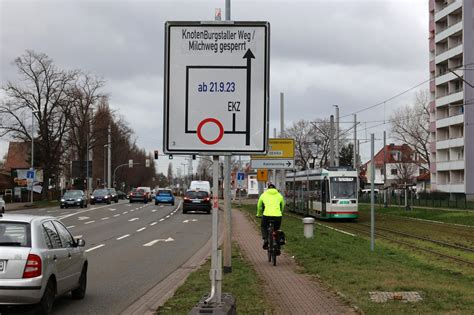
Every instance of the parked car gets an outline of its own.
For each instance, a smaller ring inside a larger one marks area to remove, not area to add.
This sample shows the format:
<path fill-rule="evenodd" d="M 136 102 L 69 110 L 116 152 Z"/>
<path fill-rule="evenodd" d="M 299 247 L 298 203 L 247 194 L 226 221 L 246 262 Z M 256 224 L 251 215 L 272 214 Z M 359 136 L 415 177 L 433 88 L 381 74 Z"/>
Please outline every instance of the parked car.
<path fill-rule="evenodd" d="M 119 197 L 115 189 L 116 188 L 108 188 L 108 190 L 111 196 L 111 201 L 115 201 L 113 202 L 118 203 L 119 199 Z"/>
<path fill-rule="evenodd" d="M 211 212 L 211 203 L 209 194 L 205 191 L 197 190 L 199 191 L 189 190 L 184 194 L 183 205 L 183 213 L 185 214 L 189 211 L 204 211 L 210 214 Z"/>
<path fill-rule="evenodd" d="M 128 198 L 126 193 L 122 191 L 117 191 L 118 198 L 124 200 L 126 198 Z"/>
<path fill-rule="evenodd" d="M 142 189 L 138 189 L 139 188 L 132 190 L 132 191 L 129 196 L 129 202 L 132 203 L 136 201 L 142 202 L 144 203 L 148 203 L 149 199 L 147 193 Z"/>
<path fill-rule="evenodd" d="M 78 206 L 81 208 L 87 207 L 87 198 L 83 191 L 79 190 L 69 190 L 65 192 L 60 201 L 60 208 L 66 208 L 71 207 Z"/>
<path fill-rule="evenodd" d="M 171 190 L 169 189 L 158 189 L 154 198 L 155 200 L 155 205 L 157 205 L 160 203 L 168 203 L 174 206 L 175 202 L 175 199 Z"/>
<path fill-rule="evenodd" d="M 51 314 L 55 298 L 71 291 L 73 299 L 83 299 L 86 292 L 88 261 L 84 249 L 85 241 L 81 239 L 75 240 L 66 227 L 59 221 L 52 217 L 17 214 L 6 214 L 0 217 L 0 307 L 26 305 L 35 305 L 36 313 L 43 314 Z"/>
<path fill-rule="evenodd" d="M 143 190 L 145 193 L 147 197 L 148 201 L 152 201 L 152 192 L 150 187 L 138 187 L 135 189 L 139 190 Z"/>
<path fill-rule="evenodd" d="M 111 203 L 111 196 L 108 190 L 109 189 L 96 189 L 92 194 L 90 197 L 90 204 L 92 205 L 96 203 L 101 203 L 101 202 L 109 204 Z"/>
<path fill-rule="evenodd" d="M 6 204 L 2 196 L 0 196 L 0 213 L 5 213 L 6 208 Z"/>

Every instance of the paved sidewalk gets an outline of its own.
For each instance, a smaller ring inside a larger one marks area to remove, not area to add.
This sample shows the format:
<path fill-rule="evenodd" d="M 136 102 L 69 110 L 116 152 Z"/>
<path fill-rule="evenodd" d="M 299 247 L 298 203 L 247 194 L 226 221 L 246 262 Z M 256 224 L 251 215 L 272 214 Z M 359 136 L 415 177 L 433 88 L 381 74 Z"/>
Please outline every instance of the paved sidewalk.
<path fill-rule="evenodd" d="M 275 304 L 275 312 L 278 314 L 358 314 L 355 310 L 349 306 L 337 295 L 329 291 L 308 276 L 297 272 L 297 266 L 293 260 L 282 251 L 282 255 L 277 257 L 277 265 L 275 266 L 268 262 L 266 253 L 262 248 L 262 241 L 260 233 L 254 223 L 243 213 L 237 209 L 232 209 L 233 231 L 233 238 L 238 244 L 245 256 L 261 277 L 265 285 L 265 296 L 269 297 Z"/>

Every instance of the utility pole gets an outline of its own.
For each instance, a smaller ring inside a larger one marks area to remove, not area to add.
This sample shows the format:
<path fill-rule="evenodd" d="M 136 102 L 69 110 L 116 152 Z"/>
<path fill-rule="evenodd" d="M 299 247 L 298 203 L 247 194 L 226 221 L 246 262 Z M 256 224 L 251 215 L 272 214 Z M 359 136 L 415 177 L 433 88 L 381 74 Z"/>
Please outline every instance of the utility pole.
<path fill-rule="evenodd" d="M 280 94 L 280 136 L 281 138 L 285 138 L 284 114 L 284 94 L 282 91 Z M 286 172 L 283 168 L 280 172 L 280 186 L 279 184 L 281 194 L 284 196 L 285 194 L 285 182 Z"/>
<path fill-rule="evenodd" d="M 334 142 L 334 117 L 332 114 L 330 117 L 330 127 L 329 142 L 330 140 L 329 147 L 330 151 L 329 153 L 330 161 L 330 165 L 331 167 L 335 166 L 335 161 Z"/>
<path fill-rule="evenodd" d="M 374 210 L 375 202 L 375 193 L 374 189 L 375 173 L 374 151 L 374 135 L 372 132 L 371 137 L 371 251 L 374 251 L 375 241 L 375 208 Z"/>
<path fill-rule="evenodd" d="M 357 143 L 357 117 L 355 113 L 354 116 L 354 134 L 353 151 L 353 166 L 356 171 L 357 171 L 357 149 L 356 151 Z"/>
<path fill-rule="evenodd" d="M 340 153 L 339 142 L 340 133 L 339 118 L 339 109 L 338 105 L 333 105 L 336 109 L 336 119 L 335 123 L 336 127 L 335 144 L 335 166 L 339 166 L 339 157 Z"/>
<path fill-rule="evenodd" d="M 384 195 L 383 193 L 384 199 L 384 205 L 385 209 L 388 205 L 387 202 L 388 197 L 387 194 L 388 193 L 386 185 L 386 175 L 387 177 L 386 168 L 386 150 L 386 131 L 384 131 L 383 134 L 383 148 L 384 146 L 383 153 L 383 167 L 384 185 Z"/>
<path fill-rule="evenodd" d="M 108 187 L 112 187 L 111 178 L 112 173 L 111 170 L 111 126 L 109 123 L 108 130 L 108 144 L 107 148 L 108 154 L 108 158 L 107 177 L 107 185 Z"/>

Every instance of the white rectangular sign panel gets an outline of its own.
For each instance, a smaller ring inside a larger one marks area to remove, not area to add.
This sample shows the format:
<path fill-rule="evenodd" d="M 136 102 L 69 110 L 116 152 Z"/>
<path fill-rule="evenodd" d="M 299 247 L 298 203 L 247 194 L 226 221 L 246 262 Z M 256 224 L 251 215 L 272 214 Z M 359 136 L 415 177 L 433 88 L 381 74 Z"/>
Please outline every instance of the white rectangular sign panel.
<path fill-rule="evenodd" d="M 294 160 L 292 159 L 266 159 L 268 160 L 260 159 L 252 159 L 251 162 L 251 168 L 254 169 L 293 169 L 294 167 Z"/>
<path fill-rule="evenodd" d="M 218 154 L 265 153 L 267 148 L 268 128 L 269 82 L 269 22 L 166 22 L 165 27 L 165 71 L 164 94 L 164 153 L 181 153 Z"/>

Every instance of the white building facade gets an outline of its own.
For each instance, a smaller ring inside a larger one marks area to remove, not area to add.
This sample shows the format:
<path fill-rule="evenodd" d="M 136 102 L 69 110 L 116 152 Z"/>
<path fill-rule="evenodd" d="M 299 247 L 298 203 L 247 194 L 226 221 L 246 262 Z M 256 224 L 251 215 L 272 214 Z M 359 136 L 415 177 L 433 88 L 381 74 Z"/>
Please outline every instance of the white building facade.
<path fill-rule="evenodd" d="M 430 86 L 431 99 L 429 104 L 430 118 L 431 189 L 445 192 L 466 194 L 469 198 L 474 198 L 474 92 L 470 84 L 474 86 L 474 70 L 469 70 L 474 68 L 474 30 L 473 26 L 474 14 L 474 0 L 429 0 L 429 16 Z"/>

